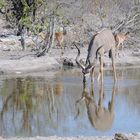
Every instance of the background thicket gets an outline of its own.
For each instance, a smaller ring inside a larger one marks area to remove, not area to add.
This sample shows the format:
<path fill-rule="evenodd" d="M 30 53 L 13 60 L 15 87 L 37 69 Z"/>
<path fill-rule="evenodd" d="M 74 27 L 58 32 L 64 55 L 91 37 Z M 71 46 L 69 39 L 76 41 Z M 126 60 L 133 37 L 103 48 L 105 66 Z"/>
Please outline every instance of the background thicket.
<path fill-rule="evenodd" d="M 114 34 L 121 32 L 130 32 L 131 38 L 127 43 L 131 46 L 135 46 L 139 47 L 140 41 L 140 1 L 138 0 L 79 0 L 0 0 L 0 12 L 8 23 L 10 27 L 14 29 L 16 35 L 21 35 L 21 43 L 24 50 L 26 46 L 24 42 L 26 34 L 30 33 L 30 35 L 38 36 L 39 33 L 43 31 L 44 32 L 49 33 L 50 37 L 49 43 L 45 44 L 47 42 L 42 42 L 42 44 L 37 43 L 37 40 L 35 43 L 39 53 L 38 52 L 39 56 L 46 53 L 53 45 L 54 39 L 54 35 L 55 31 L 66 30 L 67 33 L 65 37 L 65 46 L 70 47 L 75 40 L 80 43 L 86 45 L 89 41 L 92 35 L 104 27 L 111 28 Z"/>

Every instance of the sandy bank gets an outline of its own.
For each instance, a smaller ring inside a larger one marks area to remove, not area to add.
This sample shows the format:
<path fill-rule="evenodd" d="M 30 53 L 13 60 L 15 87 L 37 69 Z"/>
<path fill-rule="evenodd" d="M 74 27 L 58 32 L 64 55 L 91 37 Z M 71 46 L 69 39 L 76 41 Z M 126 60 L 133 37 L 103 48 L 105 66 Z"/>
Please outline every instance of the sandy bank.
<path fill-rule="evenodd" d="M 45 56 L 41 57 L 35 57 L 33 52 L 13 51 L 0 51 L 0 73 L 3 74 L 9 74 L 13 73 L 17 74 L 31 72 L 48 71 L 54 69 L 54 70 L 58 69 L 63 66 L 63 63 L 66 59 L 66 61 L 70 61 L 73 65 L 73 66 L 77 66 L 75 62 L 75 59 L 77 54 L 77 50 L 75 49 L 66 49 L 65 54 L 62 56 L 60 56 L 60 49 L 52 49 L 50 53 Z M 121 56 L 117 58 L 116 57 L 115 63 L 116 61 L 116 66 L 123 66 L 128 65 L 126 66 L 135 65 L 139 65 L 140 63 L 140 52 L 138 49 L 137 51 L 125 49 L 125 56 Z M 87 48 L 82 48 L 81 51 L 81 57 L 84 61 L 85 60 L 87 52 Z M 109 56 L 105 56 L 104 59 L 105 65 L 107 66 L 111 66 L 111 60 L 107 57 Z"/>
<path fill-rule="evenodd" d="M 116 134 L 113 136 L 105 136 L 97 137 L 99 136 L 91 137 L 78 136 L 76 137 L 59 137 L 55 136 L 45 137 L 39 137 L 41 136 L 34 137 L 22 138 L 18 137 L 8 138 L 4 138 L 0 137 L 0 140 L 140 140 L 140 133 L 123 134 L 118 133 L 120 134 Z"/>

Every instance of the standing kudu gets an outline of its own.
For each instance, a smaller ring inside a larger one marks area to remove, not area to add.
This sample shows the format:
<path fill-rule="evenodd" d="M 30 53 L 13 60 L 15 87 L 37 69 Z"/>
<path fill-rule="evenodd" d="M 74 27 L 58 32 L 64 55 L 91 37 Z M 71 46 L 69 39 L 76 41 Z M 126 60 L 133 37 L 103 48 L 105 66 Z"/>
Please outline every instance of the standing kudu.
<path fill-rule="evenodd" d="M 129 32 L 125 32 L 127 33 L 119 33 L 115 35 L 115 39 L 117 43 L 116 48 L 116 55 L 119 55 L 118 51 L 121 47 L 121 49 L 124 56 L 123 48 L 124 50 L 124 44 L 123 46 L 124 41 L 128 39 L 129 35 Z"/>
<path fill-rule="evenodd" d="M 83 80 L 85 81 L 88 74 L 91 73 L 91 75 L 93 75 L 94 69 L 97 62 L 98 57 L 99 57 L 100 65 L 100 70 L 101 80 L 103 83 L 103 61 L 104 53 L 109 52 L 110 55 L 112 60 L 112 64 L 114 75 L 114 81 L 116 81 L 116 76 L 114 60 L 115 48 L 115 40 L 111 30 L 108 29 L 104 29 L 102 30 L 96 34 L 95 34 L 91 40 L 88 48 L 88 52 L 87 56 L 86 63 L 85 65 L 80 62 L 79 60 L 80 54 L 80 49 L 78 48 L 76 44 L 74 44 L 78 50 L 78 54 L 76 58 L 76 62 L 82 69 L 83 74 L 84 78 Z"/>
<path fill-rule="evenodd" d="M 64 31 L 59 31 L 55 32 L 55 40 L 57 41 L 57 45 L 61 48 L 61 55 L 65 54 L 64 53 L 64 48 L 65 50 L 64 45 L 64 40 L 65 36 L 67 33 L 65 29 L 62 30 Z M 39 35 L 43 40 L 48 42 L 50 34 L 48 33 L 40 32 Z"/>

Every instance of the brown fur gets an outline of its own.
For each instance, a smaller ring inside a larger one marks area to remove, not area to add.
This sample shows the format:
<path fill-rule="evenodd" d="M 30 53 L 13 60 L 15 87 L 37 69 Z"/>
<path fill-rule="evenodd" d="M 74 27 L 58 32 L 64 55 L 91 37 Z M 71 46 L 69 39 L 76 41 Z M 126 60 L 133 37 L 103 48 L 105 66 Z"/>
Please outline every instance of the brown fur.
<path fill-rule="evenodd" d="M 61 52 L 63 55 L 64 51 L 64 34 L 65 36 L 66 32 L 55 32 L 55 38 L 59 47 L 61 47 Z M 39 32 L 39 37 L 40 35 L 42 39 L 47 41 L 49 37 L 49 34 L 48 33 L 46 34 L 42 32 L 40 34 Z"/>
<path fill-rule="evenodd" d="M 116 48 L 118 51 L 121 47 L 122 51 L 124 47 L 123 44 L 126 39 L 127 40 L 129 33 L 129 32 L 125 33 L 118 33 L 115 37 L 116 42 L 117 42 Z"/>

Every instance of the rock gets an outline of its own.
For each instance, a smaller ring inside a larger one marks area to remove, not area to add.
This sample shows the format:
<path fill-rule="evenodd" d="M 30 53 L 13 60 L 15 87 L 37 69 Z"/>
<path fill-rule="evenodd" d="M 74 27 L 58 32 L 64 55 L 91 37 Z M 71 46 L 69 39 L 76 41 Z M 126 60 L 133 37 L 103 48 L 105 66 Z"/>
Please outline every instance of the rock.
<path fill-rule="evenodd" d="M 74 64 L 71 59 L 65 58 L 63 61 L 63 65 L 70 66 L 72 66 L 73 68 Z"/>
<path fill-rule="evenodd" d="M 128 139 L 125 135 L 120 133 L 116 133 L 114 139 L 115 140 L 128 140 Z"/>

